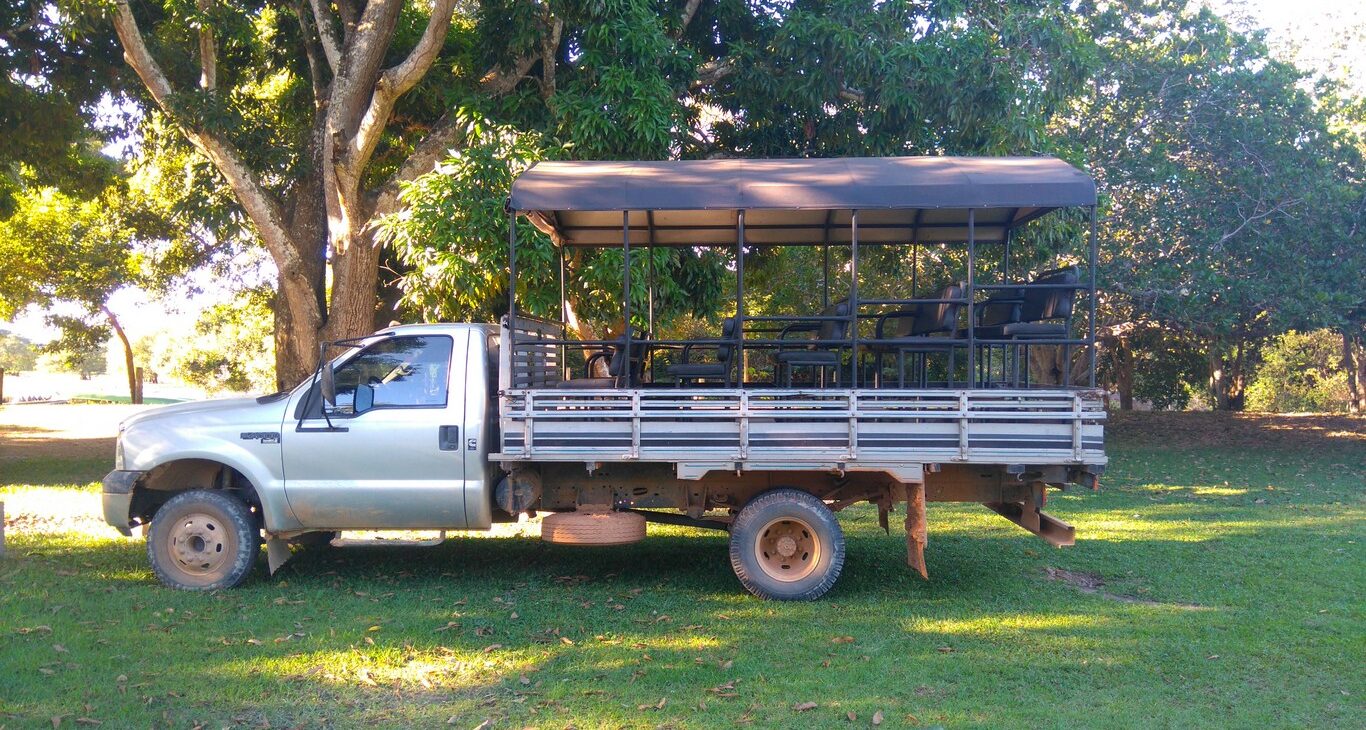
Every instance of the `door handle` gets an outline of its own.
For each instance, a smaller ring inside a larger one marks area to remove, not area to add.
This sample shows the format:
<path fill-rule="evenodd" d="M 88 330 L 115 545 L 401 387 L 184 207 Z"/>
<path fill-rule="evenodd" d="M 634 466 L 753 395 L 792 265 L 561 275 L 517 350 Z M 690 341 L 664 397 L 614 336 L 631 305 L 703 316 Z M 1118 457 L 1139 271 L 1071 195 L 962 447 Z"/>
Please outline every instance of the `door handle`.
<path fill-rule="evenodd" d="M 459 431 L 459 426 L 451 425 L 439 426 L 438 443 L 439 449 L 446 451 L 458 451 L 460 448 Z"/>

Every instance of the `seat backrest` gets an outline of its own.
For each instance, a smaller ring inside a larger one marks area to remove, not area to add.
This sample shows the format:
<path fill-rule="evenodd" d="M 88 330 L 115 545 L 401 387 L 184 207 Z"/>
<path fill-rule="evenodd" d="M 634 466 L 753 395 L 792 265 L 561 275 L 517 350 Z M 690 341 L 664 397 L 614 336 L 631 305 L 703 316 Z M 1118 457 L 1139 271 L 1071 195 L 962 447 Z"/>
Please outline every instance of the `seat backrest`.
<path fill-rule="evenodd" d="M 723 319 L 721 331 L 721 339 L 726 340 L 736 339 L 737 320 L 734 316 Z M 716 354 L 719 362 L 723 363 L 727 363 L 731 356 L 733 346 L 729 344 L 723 344 L 718 346 Z"/>
<path fill-rule="evenodd" d="M 915 318 L 910 334 L 916 336 L 948 331 L 955 329 L 962 303 L 958 301 L 920 304 L 920 315 Z M 963 296 L 963 286 L 955 284 L 946 287 L 939 292 L 935 298 L 942 300 L 960 300 Z"/>
<path fill-rule="evenodd" d="M 1048 320 L 1069 318 L 1072 314 L 1079 278 L 1076 266 L 1041 272 L 1024 289 L 1023 303 L 1021 307 L 1020 322 L 1038 322 Z M 1049 287 L 1035 287 L 1036 284 L 1054 285 Z M 1059 284 L 1063 287 L 1053 288 Z"/>
<path fill-rule="evenodd" d="M 996 327 L 1017 322 L 1020 318 L 1020 300 L 1023 296 L 1023 289 L 1000 290 L 984 301 L 976 305 L 975 310 L 978 326 L 985 327 Z"/>
<path fill-rule="evenodd" d="M 817 340 L 839 340 L 847 337 L 849 322 L 845 319 L 829 319 L 821 321 L 817 334 Z M 847 317 L 849 313 L 848 300 L 841 300 L 826 307 L 822 312 L 822 317 Z M 827 348 L 832 347 L 832 345 L 822 345 L 817 347 Z"/>
<path fill-rule="evenodd" d="M 633 366 L 630 379 L 631 384 L 638 381 L 645 352 L 645 345 L 639 341 L 647 339 L 647 334 L 637 328 L 633 327 L 631 331 L 631 357 Z M 625 335 L 615 340 L 618 344 L 613 347 L 613 353 L 609 361 L 608 374 L 614 377 L 620 377 L 626 374 L 625 351 Z"/>

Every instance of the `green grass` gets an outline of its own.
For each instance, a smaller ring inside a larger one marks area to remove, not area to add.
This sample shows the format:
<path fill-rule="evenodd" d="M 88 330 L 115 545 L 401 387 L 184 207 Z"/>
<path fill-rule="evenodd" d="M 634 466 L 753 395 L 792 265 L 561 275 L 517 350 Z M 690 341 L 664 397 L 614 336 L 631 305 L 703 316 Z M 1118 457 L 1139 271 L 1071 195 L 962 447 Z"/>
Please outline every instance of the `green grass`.
<path fill-rule="evenodd" d="M 840 583 L 823 601 L 805 604 L 763 603 L 745 595 L 729 570 L 723 534 L 653 526 L 646 542 L 625 548 L 570 550 L 526 538 L 453 540 L 438 548 L 369 548 L 303 553 L 272 579 L 260 575 L 242 589 L 205 596 L 168 591 L 153 583 L 141 541 L 90 537 L 80 533 L 12 534 L 0 570 L 0 727 L 50 726 L 51 717 L 102 719 L 106 727 L 191 726 L 293 727 L 475 726 L 488 717 L 496 727 L 868 727 L 879 710 L 887 727 L 1366 727 L 1366 562 L 1363 557 L 1366 443 L 1325 438 L 1304 448 L 1174 448 L 1123 442 L 1111 446 L 1113 463 L 1100 493 L 1052 494 L 1048 510 L 1078 527 L 1078 546 L 1057 551 L 979 506 L 930 505 L 929 583 L 907 571 L 902 533 L 882 534 L 868 508 L 842 514 L 849 554 Z M 1101 593 L 1088 593 L 1044 575 L 1049 567 L 1104 577 Z M 3 481 L 15 486 L 39 468 L 6 462 Z M 108 465 L 93 466 L 72 482 L 95 480 Z"/>

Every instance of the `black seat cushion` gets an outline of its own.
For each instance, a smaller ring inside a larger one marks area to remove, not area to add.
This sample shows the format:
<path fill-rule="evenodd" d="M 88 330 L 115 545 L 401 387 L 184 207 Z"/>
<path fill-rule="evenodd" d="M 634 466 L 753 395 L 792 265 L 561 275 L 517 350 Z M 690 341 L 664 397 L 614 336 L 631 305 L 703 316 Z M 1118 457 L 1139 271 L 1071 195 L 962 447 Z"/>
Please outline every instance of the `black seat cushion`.
<path fill-rule="evenodd" d="M 723 377 L 727 374 L 728 363 L 684 363 L 670 366 L 667 373 L 672 377 Z"/>
<path fill-rule="evenodd" d="M 1023 322 L 1004 325 L 1001 329 L 1003 336 L 1009 338 L 1058 338 L 1065 337 L 1067 332 L 1066 325 L 1059 323 Z"/>
<path fill-rule="evenodd" d="M 839 362 L 840 353 L 831 350 L 823 351 L 802 350 L 779 352 L 775 358 L 780 362 L 791 365 L 833 365 Z"/>

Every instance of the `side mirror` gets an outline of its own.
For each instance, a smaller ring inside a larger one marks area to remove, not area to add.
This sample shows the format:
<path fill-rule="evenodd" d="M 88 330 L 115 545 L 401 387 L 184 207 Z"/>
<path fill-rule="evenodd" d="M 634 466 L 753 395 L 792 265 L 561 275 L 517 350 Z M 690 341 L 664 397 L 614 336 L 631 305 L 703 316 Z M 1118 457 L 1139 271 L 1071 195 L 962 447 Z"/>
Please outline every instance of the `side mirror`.
<path fill-rule="evenodd" d="M 362 383 L 357 385 L 354 398 L 354 413 L 358 415 L 372 409 L 374 404 L 374 387 L 366 383 Z"/>
<path fill-rule="evenodd" d="M 322 365 L 321 370 L 321 394 L 326 406 L 335 407 L 336 403 L 336 396 L 335 377 L 332 363 L 328 362 Z"/>

